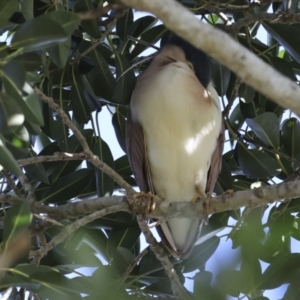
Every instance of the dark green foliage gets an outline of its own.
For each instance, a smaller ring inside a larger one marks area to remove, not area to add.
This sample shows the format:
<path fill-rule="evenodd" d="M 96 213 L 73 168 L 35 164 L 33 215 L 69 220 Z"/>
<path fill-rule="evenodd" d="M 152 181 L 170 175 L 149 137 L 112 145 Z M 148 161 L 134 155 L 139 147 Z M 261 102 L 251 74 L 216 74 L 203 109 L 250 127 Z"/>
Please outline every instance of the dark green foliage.
<path fill-rule="evenodd" d="M 53 110 L 37 96 L 33 89 L 34 85 L 63 109 L 83 135 L 91 151 L 131 185 L 136 186 L 126 153 L 117 158 L 109 142 L 100 135 L 108 129 L 98 125 L 97 118 L 102 118 L 101 110 L 108 109 L 112 116 L 106 125 L 113 127 L 120 148 L 126 152 L 125 142 L 127 109 L 138 74 L 143 71 L 151 58 L 148 50 L 159 41 L 167 38 L 170 31 L 152 15 L 134 16 L 134 9 L 108 11 L 100 16 L 82 20 L 77 16 L 89 10 L 102 9 L 105 1 L 93 0 L 60 1 L 44 0 L 0 0 L 0 181 L 1 197 L 7 194 L 16 195 L 6 180 L 12 180 L 23 199 L 12 202 L 0 201 L 0 299 L 11 286 L 10 300 L 19 299 L 26 290 L 36 299 L 141 299 L 147 296 L 167 297 L 172 295 L 171 283 L 162 265 L 150 250 L 137 257 L 141 252 L 140 229 L 134 216 L 125 212 L 110 214 L 80 227 L 52 249 L 39 262 L 28 260 L 29 251 L 41 249 L 69 225 L 82 217 L 62 219 L 49 216 L 60 223 L 41 221 L 35 214 L 45 215 L 31 208 L 28 193 L 18 179 L 25 174 L 32 187 L 36 201 L 44 205 L 59 208 L 73 200 L 109 196 L 120 188 L 114 180 L 90 163 L 86 163 L 81 160 L 45 161 L 20 167 L 17 160 L 53 156 L 56 152 L 81 153 L 83 149 L 76 136 Z M 183 261 L 170 258 L 181 283 L 186 283 L 193 299 L 212 300 L 226 300 L 229 295 L 237 299 L 268 300 L 268 291 L 288 284 L 281 300 L 300 300 L 300 246 L 300 198 L 274 205 L 259 207 L 251 211 L 241 209 L 219 213 L 210 216 L 208 225 L 203 227 L 200 244 L 195 246 L 189 258 Z M 239 191 L 299 177 L 300 153 L 300 124 L 297 116 L 285 114 L 283 108 L 238 79 L 229 69 L 212 59 L 211 63 L 214 85 L 223 103 L 234 102 L 225 119 L 227 141 L 221 171 L 214 191 L 219 194 L 229 190 Z M 235 33 L 238 41 L 278 71 L 296 82 L 300 73 L 300 24 L 288 25 L 262 21 L 262 25 L 268 34 L 268 42 L 260 39 L 259 22 L 248 24 Z M 234 9 L 230 14 L 230 7 L 246 6 L 245 1 L 213 1 L 204 7 L 202 1 L 184 0 L 178 1 L 214 26 L 225 29 L 215 11 L 229 12 L 228 17 L 233 22 L 260 12 L 285 12 L 287 1 L 273 3 L 271 7 L 251 2 L 249 9 Z M 15 260 L 3 263 L 1 258 L 20 246 L 24 246 Z M 293 2 L 289 12 L 298 13 L 297 2 Z M 105 32 L 117 17 L 113 33 Z M 235 227 L 236 222 L 242 218 L 242 222 Z M 130 272 L 124 276 L 130 266 Z"/>

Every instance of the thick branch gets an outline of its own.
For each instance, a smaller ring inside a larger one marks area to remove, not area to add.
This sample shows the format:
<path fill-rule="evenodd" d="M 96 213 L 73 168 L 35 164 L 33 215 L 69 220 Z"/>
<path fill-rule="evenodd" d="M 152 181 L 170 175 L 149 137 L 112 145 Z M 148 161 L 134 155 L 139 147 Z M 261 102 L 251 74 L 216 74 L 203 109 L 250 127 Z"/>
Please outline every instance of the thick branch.
<path fill-rule="evenodd" d="M 211 198 L 210 205 L 208 209 L 209 214 L 214 213 L 237 209 L 243 207 L 256 207 L 282 200 L 283 199 L 292 199 L 300 196 L 300 180 L 267 186 L 264 186 L 250 190 L 239 191 L 225 194 Z M 36 203 L 32 206 L 35 212 L 47 213 L 52 218 L 58 220 L 66 218 L 73 218 L 112 206 L 119 205 L 119 209 L 123 211 L 133 211 L 140 214 L 144 214 L 146 205 L 141 200 L 131 197 L 119 196 L 107 197 L 88 199 L 73 203 L 69 203 L 58 207 L 51 207 Z M 193 205 L 189 202 L 172 202 L 161 200 L 157 200 L 155 210 L 148 216 L 152 218 L 169 218 L 173 217 L 192 218 L 201 218 L 205 216 L 206 209 L 203 208 L 203 199 Z M 10 202 L 10 198 L 13 201 L 16 197 L 0 196 L 0 202 Z"/>
<path fill-rule="evenodd" d="M 172 0 L 154 0 L 150 1 L 146 0 L 122 0 L 123 3 L 134 8 L 152 13 L 162 20 L 166 26 L 168 28 L 187 40 L 196 47 L 201 49 L 236 73 L 242 80 L 263 94 L 275 101 L 282 106 L 290 109 L 300 116 L 300 87 L 286 77 L 282 75 L 238 43 L 225 33 L 207 24 L 200 22 L 195 18 L 193 14 L 176 1 Z"/>

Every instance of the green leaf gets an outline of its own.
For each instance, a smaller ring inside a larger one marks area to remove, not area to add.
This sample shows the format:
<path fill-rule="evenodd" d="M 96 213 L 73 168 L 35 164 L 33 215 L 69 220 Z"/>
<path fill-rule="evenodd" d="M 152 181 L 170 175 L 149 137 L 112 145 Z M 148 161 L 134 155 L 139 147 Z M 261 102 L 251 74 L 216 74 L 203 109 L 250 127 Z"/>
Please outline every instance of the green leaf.
<path fill-rule="evenodd" d="M 288 25 L 286 24 L 279 24 L 263 22 L 262 24 L 263 26 L 270 35 L 280 43 L 299 64 L 300 62 L 300 40 L 297 38 L 300 34 L 300 29 L 299 24 Z"/>
<path fill-rule="evenodd" d="M 295 158 L 300 152 L 300 141 L 299 136 L 300 138 L 300 123 L 298 119 L 296 118 L 291 118 L 284 121 L 282 126 L 281 135 L 281 142 L 284 146 L 288 154 L 289 155 L 293 158 Z"/>
<path fill-rule="evenodd" d="M 47 51 L 52 61 L 58 68 L 63 69 L 65 66 L 67 62 L 70 55 L 71 39 L 72 38 L 68 38 L 66 41 L 53 46 L 47 49 Z"/>
<path fill-rule="evenodd" d="M 97 22 L 97 18 L 92 18 L 94 19 L 87 20 L 83 20 L 81 23 L 81 25 L 86 32 L 92 37 L 95 38 L 99 38 L 101 37 L 101 33 L 99 29 L 99 26 Z M 90 11 L 94 9 L 95 8 L 93 3 L 92 0 L 77 0 L 74 6 L 74 10 L 75 12 L 86 11 Z"/>
<path fill-rule="evenodd" d="M 75 171 L 76 169 L 82 162 L 81 160 L 76 161 L 69 160 L 68 160 L 60 162 L 56 162 L 54 169 L 53 167 L 53 172 L 51 177 L 53 181 L 55 181 L 60 177 L 68 174 Z M 72 136 L 66 139 L 66 143 L 65 141 L 58 142 L 60 149 L 57 151 L 61 151 L 71 153 L 78 153 L 82 151 L 83 149 L 76 136 L 72 134 Z M 86 139 L 89 145 L 90 144 L 92 139 L 93 134 L 93 130 L 87 129 L 82 131 L 81 132 L 82 134 Z M 41 154 L 39 155 L 43 155 L 45 154 Z"/>
<path fill-rule="evenodd" d="M 90 114 L 90 109 L 88 104 L 86 100 L 87 94 L 86 90 L 84 87 L 82 76 L 80 75 L 75 74 L 74 69 L 75 68 L 72 68 L 72 72 L 73 84 L 71 90 L 71 102 L 75 119 L 80 124 L 84 124 L 89 120 Z"/>
<path fill-rule="evenodd" d="M 74 31 L 79 23 L 80 23 L 80 18 L 74 13 L 70 11 L 62 10 L 55 10 L 57 11 L 52 11 L 44 15 L 45 19 L 49 20 L 54 21 L 61 26 L 66 33 L 67 35 L 71 36 Z"/>
<path fill-rule="evenodd" d="M 241 275 L 239 271 L 235 270 L 225 269 L 220 272 L 217 276 L 217 284 L 218 290 L 219 290 L 234 297 L 238 297 L 240 293 L 241 287 L 240 288 L 241 279 Z"/>
<path fill-rule="evenodd" d="M 30 206 L 28 202 L 23 201 L 19 200 L 21 201 L 16 201 L 6 214 L 4 220 L 3 235 L 3 239 L 7 244 L 11 242 L 13 239 L 15 237 L 20 233 L 27 230 L 29 225 L 30 225 L 31 219 L 31 211 Z"/>
<path fill-rule="evenodd" d="M 129 26 L 127 34 L 136 38 L 140 36 L 155 24 L 158 20 L 158 19 L 152 16 L 145 16 L 138 19 L 130 26 Z"/>
<path fill-rule="evenodd" d="M 111 229 L 120 230 L 126 228 L 130 228 L 138 226 L 135 218 L 130 214 L 126 212 L 119 212 L 112 214 L 108 215 L 89 223 L 90 227 L 107 229 Z"/>
<path fill-rule="evenodd" d="M 36 180 L 38 182 L 43 182 L 47 184 L 49 184 L 50 183 L 46 172 L 42 163 L 36 163 L 24 167 L 26 174 L 29 178 Z M 26 158 L 30 158 L 37 157 L 36 153 L 35 152 L 31 150 L 29 153 L 29 156 Z"/>
<path fill-rule="evenodd" d="M 111 177 L 106 174 L 101 170 L 95 167 L 94 167 L 96 174 L 97 193 L 98 197 L 102 197 L 104 196 L 111 195 L 113 191 L 114 187 L 114 181 Z M 114 162 L 112 154 L 109 147 L 106 142 L 105 142 L 99 137 L 94 137 L 94 141 L 95 143 L 93 147 L 92 148 L 93 153 L 96 155 L 104 162 L 113 169 L 114 169 Z"/>
<path fill-rule="evenodd" d="M 243 126 L 244 122 L 245 121 L 243 116 L 241 112 L 240 105 L 239 103 L 238 103 L 233 110 L 229 117 L 229 120 L 231 125 L 235 130 L 239 130 Z"/>
<path fill-rule="evenodd" d="M 255 182 L 257 180 L 250 179 L 246 177 L 241 175 L 236 175 L 238 176 L 233 176 L 233 189 L 234 191 L 238 191 L 247 190 L 251 188 L 251 184 Z"/>
<path fill-rule="evenodd" d="M 255 90 L 251 87 L 243 83 L 239 88 L 238 92 L 238 96 L 241 98 L 243 103 L 251 103 L 253 100 L 255 96 Z"/>
<path fill-rule="evenodd" d="M 19 55 L 15 60 L 19 61 L 22 65 L 25 70 L 31 72 L 38 70 L 42 65 L 41 55 L 36 52 L 32 52 L 28 53 L 24 53 Z"/>
<path fill-rule="evenodd" d="M 0 135 L 0 170 L 1 168 L 1 167 L 10 171 L 14 174 L 18 176 L 23 176 L 23 172 L 22 171 L 18 165 L 16 161 L 9 150 L 7 148 L 5 145 L 4 139 L 2 135 Z"/>
<path fill-rule="evenodd" d="M 59 142 L 66 142 L 69 134 L 69 128 L 65 125 L 61 119 L 57 117 L 55 121 L 51 118 L 48 120 L 51 122 L 49 122 L 51 126 L 50 127 L 50 132 L 49 137 L 50 137 L 54 140 L 58 141 Z"/>
<path fill-rule="evenodd" d="M 126 271 L 129 266 L 133 261 L 134 260 L 134 256 L 131 251 L 123 247 L 119 247 L 114 251 L 113 258 L 113 262 L 112 266 L 116 268 L 121 275 Z"/>
<path fill-rule="evenodd" d="M 184 272 L 190 272 L 200 268 L 204 266 L 207 261 L 213 254 L 217 248 L 220 242 L 220 241 L 219 237 L 213 237 L 208 240 L 204 242 L 199 245 L 195 246 L 190 256 L 187 260 L 185 260 L 183 264 L 184 266 Z"/>
<path fill-rule="evenodd" d="M 126 13 L 120 18 L 118 20 L 116 24 L 116 28 L 117 34 L 121 40 L 125 42 L 127 39 L 127 37 L 128 27 L 133 24 L 133 13 L 132 9 L 128 9 Z"/>
<path fill-rule="evenodd" d="M 211 282 L 213 275 L 210 271 L 201 270 L 201 272 L 197 273 L 194 277 L 194 292 L 193 296 L 197 299 L 201 299 L 202 298 L 206 300 L 213 300 L 217 299 L 220 300 L 224 300 L 228 298 L 226 297 L 224 293 L 223 295 L 218 288 L 218 286 L 211 286 Z"/>
<path fill-rule="evenodd" d="M 128 27 L 127 34 L 127 35 L 131 36 L 135 38 L 139 38 L 139 37 L 156 23 L 158 19 L 152 16 L 145 16 L 138 19 L 132 24 Z M 133 43 L 133 42 L 127 39 L 124 42 L 120 41 L 118 48 L 119 52 L 123 54 L 127 54 L 129 51 L 130 47 Z"/>
<path fill-rule="evenodd" d="M 121 54 L 117 52 L 116 53 L 116 72 L 117 80 L 114 88 L 113 101 L 117 103 L 128 104 L 130 101 L 133 89 L 135 85 L 136 80 L 133 69 L 130 69 L 131 67 L 126 58 L 126 57 Z"/>
<path fill-rule="evenodd" d="M 96 95 L 103 98 L 107 100 L 111 100 L 113 93 L 115 81 L 115 79 L 112 73 L 109 68 L 109 66 L 106 60 L 97 48 L 92 51 L 90 59 L 91 58 L 92 59 L 96 66 L 89 74 L 89 81 L 92 88 Z"/>
<path fill-rule="evenodd" d="M 222 166 L 221 171 L 219 175 L 217 181 L 217 183 L 220 187 L 222 189 L 217 192 L 216 189 L 216 185 L 215 187 L 215 191 L 217 194 L 221 194 L 225 191 L 232 189 L 233 180 L 231 175 L 231 171 L 227 163 L 223 157 L 222 162 Z"/>
<path fill-rule="evenodd" d="M 279 145 L 279 121 L 277 117 L 274 113 L 268 112 L 266 112 L 252 119 L 246 119 L 246 122 L 248 126 L 252 129 L 259 138 L 265 145 L 273 147 L 274 149 L 278 149 Z"/>
<path fill-rule="evenodd" d="M 124 152 L 126 152 L 125 137 L 126 126 L 126 122 L 125 117 L 121 114 L 119 109 L 117 109 L 116 113 L 113 115 L 112 120 L 112 124 L 114 128 L 116 136 L 120 146 Z"/>
<path fill-rule="evenodd" d="M 24 85 L 26 76 L 25 74 L 25 70 L 22 64 L 17 60 L 12 60 L 3 66 L 3 75 L 4 77 L 8 77 L 11 81 L 13 81 L 15 85 L 18 90 L 22 90 Z"/>
<path fill-rule="evenodd" d="M 33 92 L 26 97 L 27 98 L 22 98 L 21 93 L 22 89 L 25 79 L 25 75 L 24 70 L 20 63 L 15 61 L 11 61 L 10 63 L 6 64 L 3 70 L 2 74 L 2 78 L 6 93 L 12 97 L 13 97 L 24 114 L 26 120 L 36 124 L 43 125 L 43 118 L 41 110 L 40 102 L 36 95 Z M 21 76 L 24 74 L 24 77 Z"/>
<path fill-rule="evenodd" d="M 272 57 L 271 55 L 270 59 L 271 63 L 272 63 L 273 67 L 281 73 L 289 78 L 294 81 L 297 81 L 297 79 L 293 70 L 293 69 L 287 61 L 278 57 Z"/>
<path fill-rule="evenodd" d="M 240 110 L 242 115 L 244 119 L 251 118 L 255 118 L 258 114 L 257 115 L 257 110 L 254 102 L 252 101 L 249 103 L 243 102 L 241 98 L 239 102 L 240 108 Z"/>
<path fill-rule="evenodd" d="M 147 43 L 148 44 L 153 45 L 158 41 L 160 40 L 163 35 L 167 32 L 167 30 L 164 25 L 160 25 L 153 27 L 148 30 L 141 35 L 140 40 Z M 131 59 L 134 59 L 144 51 L 149 48 L 148 46 L 141 43 L 137 43 L 134 48 L 130 54 Z"/>
<path fill-rule="evenodd" d="M 215 87 L 217 92 L 219 96 L 223 96 L 226 94 L 230 79 L 231 73 L 231 72 L 229 69 L 218 62 L 216 60 L 212 59 L 212 67 L 213 65 L 212 72 L 212 76 Z"/>
<path fill-rule="evenodd" d="M 141 233 L 140 229 L 137 225 L 136 227 L 118 230 L 113 229 L 110 233 L 108 238 L 107 247 L 106 251 L 108 256 L 111 257 L 115 249 L 119 247 L 123 247 L 127 249 L 132 250 L 137 242 L 138 246 L 139 244 L 139 238 Z"/>
<path fill-rule="evenodd" d="M 132 175 L 132 171 L 129 162 L 128 157 L 129 156 L 125 155 L 123 156 L 122 156 L 116 160 L 115 161 L 115 171 L 120 175 L 123 177 L 128 177 Z"/>
<path fill-rule="evenodd" d="M 83 169 L 76 171 L 60 178 L 52 184 L 50 188 L 46 191 L 43 197 L 42 202 L 53 203 L 61 203 L 71 199 L 79 195 L 85 188 L 94 174 L 94 172 L 88 169 Z"/>
<path fill-rule="evenodd" d="M 17 103 L 13 98 L 8 95 L 1 92 L 0 93 L 0 132 L 5 133 L 14 131 L 16 129 L 23 124 L 24 120 L 24 115 L 21 110 Z"/>
<path fill-rule="evenodd" d="M 35 50 L 39 50 L 56 44 L 64 42 L 68 39 L 68 35 L 67 35 L 62 27 L 56 22 L 47 18 L 47 15 L 43 15 L 34 19 L 30 19 L 18 27 L 12 39 L 11 46 L 14 48 L 22 48 L 23 52 L 27 52 Z"/>
<path fill-rule="evenodd" d="M 262 178 L 275 176 L 279 174 L 281 170 L 280 170 L 279 166 L 275 160 L 265 153 L 256 149 L 249 149 L 244 145 L 237 144 L 237 148 L 238 162 L 244 174 L 249 178 Z"/>
<path fill-rule="evenodd" d="M 85 288 L 77 282 L 73 284 L 72 280 L 66 277 L 56 269 L 45 266 L 36 266 L 32 264 L 24 264 L 22 265 L 18 265 L 15 269 L 17 274 L 25 274 L 30 277 L 31 282 L 39 284 L 40 288 L 37 290 L 40 297 L 44 299 L 52 297 L 56 299 L 82 299 L 78 294 L 82 292 L 87 292 Z"/>
<path fill-rule="evenodd" d="M 8 0 L 10 1 L 4 0 L 0 0 L 0 28 L 2 28 L 7 22 L 13 14 L 14 12 L 18 11 L 19 0 Z"/>
<path fill-rule="evenodd" d="M 299 270 L 300 260 L 300 253 L 288 253 L 290 254 L 283 255 L 279 257 L 267 267 L 267 268 L 259 279 L 260 284 L 258 288 L 261 289 L 272 289 L 280 286 L 285 283 L 288 283 L 290 279 L 295 272 Z"/>
<path fill-rule="evenodd" d="M 157 259 L 154 253 L 150 250 L 144 255 L 139 264 L 139 275 L 141 276 L 145 276 L 145 277 L 158 271 L 163 270 L 163 266 L 162 265 Z"/>

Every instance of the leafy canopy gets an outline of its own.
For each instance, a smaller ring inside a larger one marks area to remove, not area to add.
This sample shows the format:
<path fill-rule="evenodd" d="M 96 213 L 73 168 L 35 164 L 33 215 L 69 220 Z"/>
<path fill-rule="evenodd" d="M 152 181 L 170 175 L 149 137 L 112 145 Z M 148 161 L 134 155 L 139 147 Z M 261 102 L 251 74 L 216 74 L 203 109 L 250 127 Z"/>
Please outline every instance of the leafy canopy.
<path fill-rule="evenodd" d="M 65 236 L 46 251 L 41 258 L 36 255 L 61 234 L 63 228 L 83 217 L 79 214 L 66 219 L 52 213 L 43 221 L 48 208 L 58 207 L 62 208 L 74 198 L 78 200 L 112 195 L 119 187 L 113 179 L 89 162 L 68 159 L 37 162 L 38 157 L 52 156 L 57 152 L 81 153 L 83 148 L 79 140 L 53 109 L 37 95 L 34 86 L 53 99 L 73 121 L 94 153 L 131 185 L 135 184 L 126 154 L 115 159 L 111 147 L 100 135 L 107 127 L 100 128 L 97 119 L 102 117 L 101 111 L 108 109 L 111 115 L 111 122 L 121 149 L 125 152 L 124 136 L 127 108 L 137 75 L 145 69 L 151 56 L 144 52 L 170 33 L 153 15 L 142 15 L 122 6 L 117 10 L 112 1 L 87 0 L 67 1 L 38 0 L 34 1 L 0 0 L 0 115 L 1 214 L 0 225 L 1 250 L 0 261 L 0 291 L 2 296 L 9 291 L 11 299 L 16 299 L 26 291 L 35 299 L 98 299 L 105 294 L 107 299 L 125 299 L 172 295 L 171 282 L 152 251 L 141 252 L 140 229 L 133 215 L 125 212 L 116 212 L 95 220 Z M 300 235 L 299 226 L 300 199 L 244 211 L 240 209 L 212 215 L 202 234 L 206 235 L 225 226 L 226 230 L 196 246 L 190 258 L 183 261 L 171 260 L 183 285 L 188 275 L 193 281 L 192 295 L 197 299 L 225 299 L 229 295 L 236 299 L 268 299 L 268 291 L 288 284 L 282 300 L 299 299 L 300 255 L 293 245 L 299 246 Z M 212 59 L 213 80 L 223 106 L 226 126 L 226 143 L 222 169 L 215 188 L 215 193 L 220 194 L 230 189 L 236 191 L 249 189 L 254 185 L 266 185 L 297 178 L 300 164 L 300 124 L 297 118 L 238 79 L 229 69 Z M 247 4 L 241 0 L 224 1 L 181 0 L 181 4 L 212 25 L 231 33 L 240 43 L 284 75 L 297 82 L 300 70 L 299 24 L 274 23 L 266 21 L 267 12 L 280 14 L 286 11 L 286 2 L 260 1 Z M 4 198 L 6 194 L 15 195 L 22 200 L 10 201 Z M 299 8 L 292 3 L 289 13 L 297 13 Z M 261 39 L 261 28 L 267 31 L 268 39 Z M 88 18 L 83 18 L 84 12 L 97 11 Z M 233 25 L 224 26 L 226 14 Z M 208 261 L 223 262 L 213 268 Z M 44 206 L 33 206 L 34 201 Z M 31 235 L 31 246 L 26 242 Z"/>

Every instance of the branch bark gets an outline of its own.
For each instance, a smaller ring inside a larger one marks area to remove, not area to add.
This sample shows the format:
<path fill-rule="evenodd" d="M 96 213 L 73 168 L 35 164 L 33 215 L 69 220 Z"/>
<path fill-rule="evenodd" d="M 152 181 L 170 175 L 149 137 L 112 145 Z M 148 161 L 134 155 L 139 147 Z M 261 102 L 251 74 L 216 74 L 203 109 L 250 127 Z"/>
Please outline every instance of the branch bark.
<path fill-rule="evenodd" d="M 240 191 L 229 193 L 225 193 L 219 196 L 210 198 L 210 207 L 203 207 L 204 198 L 194 205 L 189 202 L 171 202 L 162 200 L 157 197 L 156 205 L 154 211 L 148 216 L 155 219 L 176 217 L 189 218 L 204 218 L 207 210 L 209 214 L 233 210 L 246 206 L 252 208 L 261 206 L 285 199 L 293 199 L 300 196 L 300 180 L 282 183 L 276 185 L 264 186 L 249 190 Z M 135 199 L 134 197 L 117 196 L 105 197 L 84 200 L 56 207 L 52 207 L 36 203 L 32 204 L 34 212 L 47 213 L 52 219 L 59 220 L 69 218 L 74 218 L 113 206 L 119 205 L 119 210 L 132 212 L 133 211 L 138 214 L 144 214 L 146 205 L 141 198 Z M 0 197 L 0 202 L 8 202 L 13 201 L 17 198 L 6 195 Z"/>
<path fill-rule="evenodd" d="M 136 9 L 149 12 L 155 15 L 164 22 L 166 27 L 188 41 L 196 47 L 201 49 L 233 71 L 245 82 L 280 105 L 290 109 L 300 116 L 300 87 L 286 77 L 282 75 L 238 43 L 225 33 L 207 24 L 200 22 L 194 17 L 193 13 L 184 8 L 181 4 L 173 0 L 164 0 L 166 1 L 154 0 L 150 1 L 146 0 L 120 0 L 125 4 Z"/>

